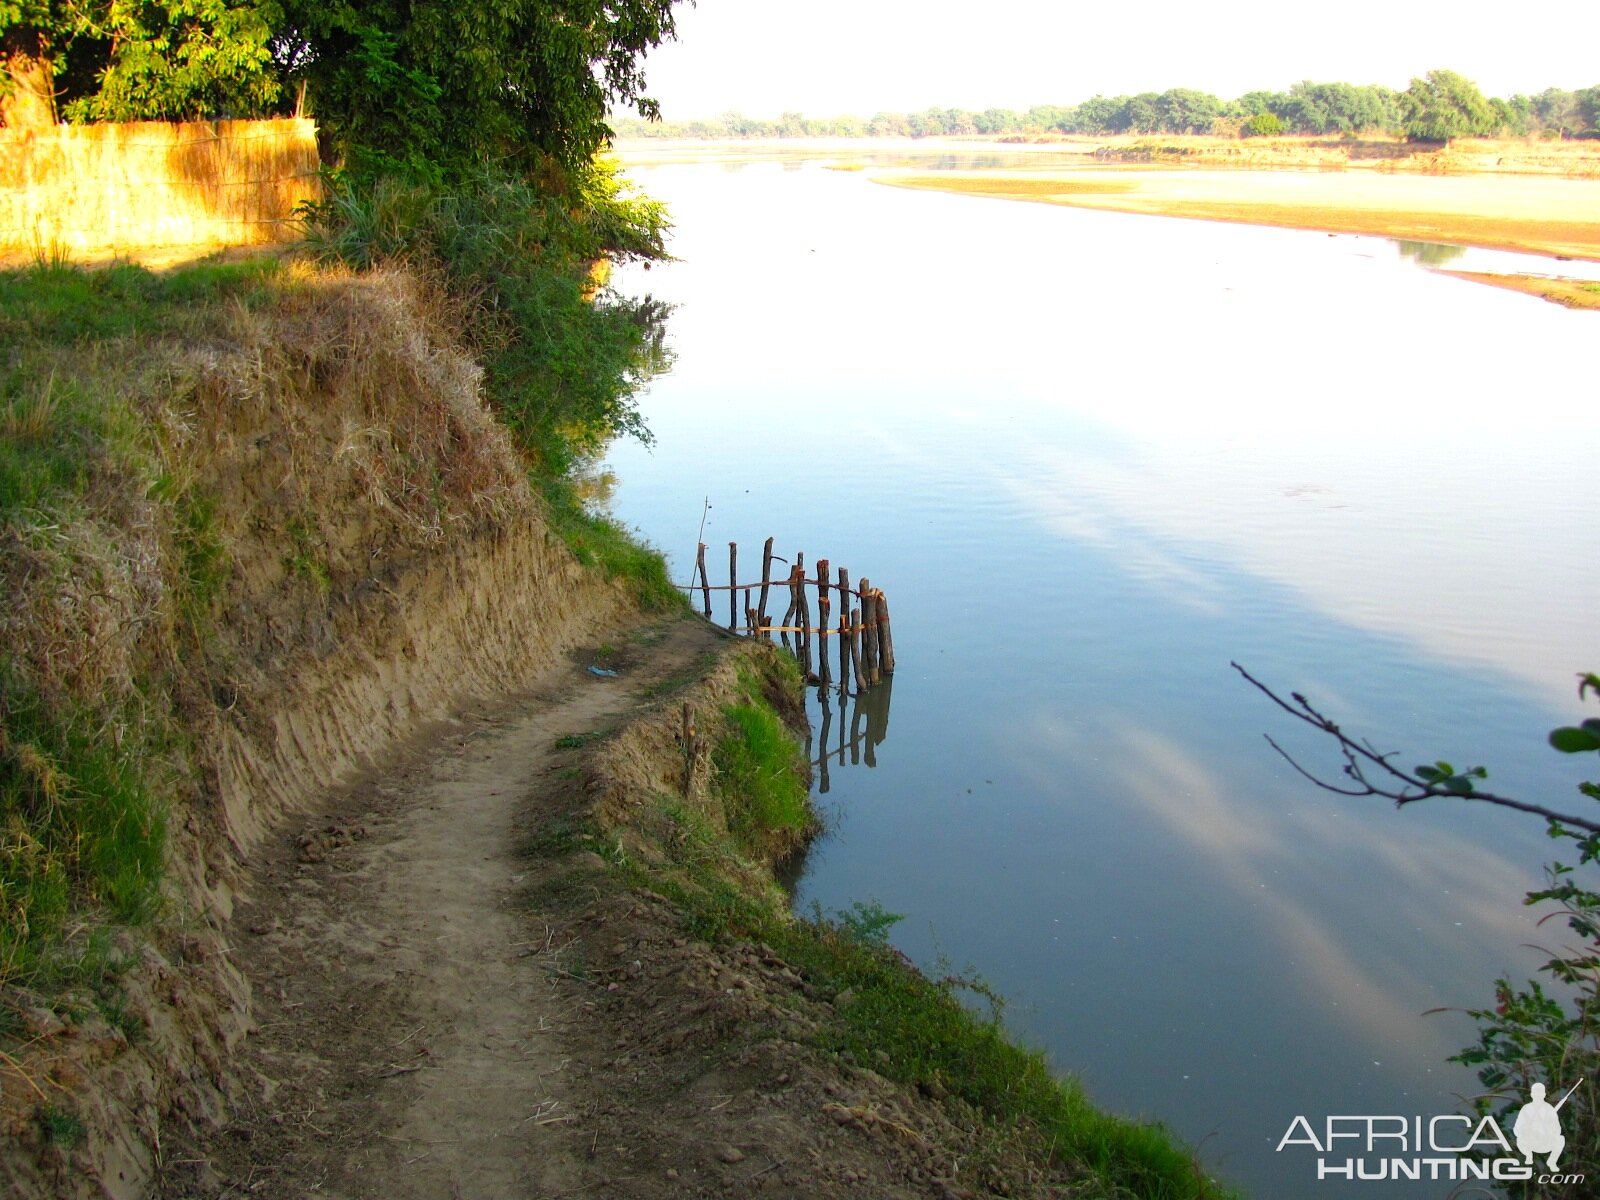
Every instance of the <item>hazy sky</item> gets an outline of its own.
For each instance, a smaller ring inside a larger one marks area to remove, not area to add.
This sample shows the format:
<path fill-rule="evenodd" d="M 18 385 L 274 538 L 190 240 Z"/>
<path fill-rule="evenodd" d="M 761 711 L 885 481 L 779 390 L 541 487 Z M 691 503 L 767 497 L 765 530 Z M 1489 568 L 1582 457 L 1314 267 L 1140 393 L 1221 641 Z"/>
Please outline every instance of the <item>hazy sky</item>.
<path fill-rule="evenodd" d="M 678 9 L 679 41 L 654 50 L 646 62 L 649 87 L 669 121 L 714 116 L 731 109 L 766 118 L 794 108 L 811 116 L 917 110 L 933 105 L 972 108 L 1070 104 L 1098 93 L 1112 95 L 1186 85 L 1231 98 L 1254 88 L 1281 90 L 1301 79 L 1380 83 L 1403 90 L 1411 77 L 1439 66 L 1459 70 L 1493 95 L 1600 84 L 1600 1 L 1548 0 L 1529 9 L 1456 0 L 1352 0 L 1326 5 L 1283 0 L 1242 0 L 1221 6 L 1178 0 L 1066 5 L 1038 0 L 982 0 L 960 4 L 935 0 L 701 0 Z"/>

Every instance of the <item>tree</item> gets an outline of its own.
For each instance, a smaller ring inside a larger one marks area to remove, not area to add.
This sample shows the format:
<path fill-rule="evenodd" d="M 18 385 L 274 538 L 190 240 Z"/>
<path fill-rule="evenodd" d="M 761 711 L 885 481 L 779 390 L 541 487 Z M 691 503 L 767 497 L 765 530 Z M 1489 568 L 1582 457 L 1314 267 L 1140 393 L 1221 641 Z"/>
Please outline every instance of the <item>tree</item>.
<path fill-rule="evenodd" d="M 1251 117 L 1241 125 L 1240 137 L 1277 136 L 1284 131 L 1283 123 L 1277 115 L 1271 112 L 1260 112 Z"/>
<path fill-rule="evenodd" d="M 1156 97 L 1155 106 L 1161 131 L 1173 133 L 1204 133 L 1209 131 L 1214 120 L 1222 114 L 1222 102 L 1214 95 L 1187 88 L 1172 88 Z"/>
<path fill-rule="evenodd" d="M 485 159 L 525 167 L 546 156 L 571 169 L 587 161 L 610 135 L 605 116 L 611 106 L 634 106 L 648 119 L 659 109 L 644 93 L 643 59 L 649 50 L 675 35 L 674 0 L 488 0 L 468 6 L 434 0 L 86 0 L 68 5 L 36 0 L 0 0 L 0 38 L 16 93 L 32 97 L 47 78 L 71 119 L 162 119 L 266 115 L 305 83 L 328 152 L 354 166 L 454 175 Z"/>
<path fill-rule="evenodd" d="M 1493 131 L 1496 125 L 1494 111 L 1475 84 L 1454 71 L 1432 70 L 1423 78 L 1413 78 L 1409 88 L 1401 97 L 1401 126 L 1405 137 L 1410 141 L 1444 142 L 1463 136 L 1481 136 Z"/>
<path fill-rule="evenodd" d="M 44 0 L 0 0 L 0 44 L 6 56 L 13 93 L 36 98 L 28 113 L 16 115 L 32 123 L 53 121 L 56 110 L 74 120 L 184 119 L 222 115 L 254 116 L 269 110 L 282 94 L 282 82 L 270 43 L 282 12 L 273 0 L 140 0 L 134 3 L 92 0 L 74 4 L 49 3 Z"/>
<path fill-rule="evenodd" d="M 472 20 L 463 20 L 461 4 L 437 0 L 284 0 L 284 21 L 275 45 L 290 78 L 308 80 L 315 113 L 332 148 L 350 158 L 414 170 L 432 164 L 453 172 L 485 160 L 527 165 L 543 154 L 570 168 L 585 163 L 610 135 L 605 115 L 611 106 L 635 106 L 647 119 L 659 116 L 658 106 L 644 94 L 643 58 L 651 48 L 676 35 L 672 0 L 489 0 L 471 6 Z"/>
<path fill-rule="evenodd" d="M 1517 986 L 1504 977 L 1496 981 L 1493 1006 L 1466 1011 L 1478 1024 L 1478 1041 L 1452 1058 L 1476 1069 L 1487 1091 L 1473 1102 L 1480 1114 L 1496 1113 L 1503 1120 L 1523 1104 L 1534 1082 L 1575 1086 L 1563 1109 L 1562 1124 L 1567 1138 L 1561 1176 L 1572 1183 L 1511 1185 L 1513 1195 L 1570 1200 L 1594 1194 L 1583 1182 L 1600 1176 L 1600 944 L 1600 894 L 1594 883 L 1581 884 L 1575 867 L 1557 861 L 1546 868 L 1546 886 L 1526 893 L 1525 905 L 1555 903 L 1557 908 L 1540 921 L 1561 920 L 1578 942 L 1553 949 L 1539 972 L 1555 983 L 1554 995 L 1536 980 Z M 1579 869 L 1600 863 L 1600 819 L 1574 811 L 1560 811 L 1486 790 L 1487 770 L 1479 765 L 1462 770 L 1443 760 L 1406 769 L 1396 764 L 1394 752 L 1378 752 L 1368 740 L 1354 738 L 1297 692 L 1285 700 L 1234 662 L 1240 674 L 1290 716 L 1334 740 L 1342 761 L 1340 781 L 1330 782 L 1305 769 L 1268 735 L 1267 741 L 1298 772 L 1322 789 L 1344 796 L 1388 798 L 1399 807 L 1436 797 L 1483 802 L 1545 819 L 1551 837 L 1575 843 Z M 1592 718 L 1551 731 L 1548 741 L 1555 750 L 1569 754 L 1600 753 L 1600 719 Z M 1600 674 L 1579 675 L 1578 699 L 1600 694 Z M 1577 785 L 1581 795 L 1600 802 L 1600 783 L 1590 781 Z"/>
<path fill-rule="evenodd" d="M 1534 114 L 1542 130 L 1564 136 L 1582 126 L 1582 120 L 1577 111 L 1577 97 L 1573 92 L 1551 87 L 1532 97 L 1531 103 Z"/>

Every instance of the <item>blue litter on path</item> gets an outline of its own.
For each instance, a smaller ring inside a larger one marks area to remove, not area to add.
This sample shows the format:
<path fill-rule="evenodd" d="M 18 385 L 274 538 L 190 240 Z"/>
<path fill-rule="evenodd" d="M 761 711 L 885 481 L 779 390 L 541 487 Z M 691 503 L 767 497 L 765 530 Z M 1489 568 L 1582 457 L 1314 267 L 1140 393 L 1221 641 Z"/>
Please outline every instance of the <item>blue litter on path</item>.
<path fill-rule="evenodd" d="M 597 677 L 612 678 L 618 677 L 618 672 L 592 665 L 586 667 L 589 673 Z"/>

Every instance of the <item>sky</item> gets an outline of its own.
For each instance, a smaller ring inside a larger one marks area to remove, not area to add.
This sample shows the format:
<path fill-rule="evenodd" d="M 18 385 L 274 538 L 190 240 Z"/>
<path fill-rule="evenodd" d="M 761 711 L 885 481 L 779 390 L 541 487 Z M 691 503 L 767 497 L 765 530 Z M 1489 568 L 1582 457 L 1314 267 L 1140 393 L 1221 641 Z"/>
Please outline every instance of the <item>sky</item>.
<path fill-rule="evenodd" d="M 1024 109 L 1037 103 L 1070 105 L 1088 97 L 1192 87 L 1230 99 L 1252 89 L 1284 90 L 1300 79 L 1377 83 L 1404 90 L 1411 77 L 1442 66 L 1464 73 L 1491 96 L 1600 84 L 1600 4 L 1593 0 L 1548 0 L 1528 10 L 1467 0 L 1349 0 L 1336 6 L 1260 0 L 1210 6 L 1190 0 L 1146 0 L 1139 4 L 1068 5 L 1037 0 L 986 0 L 958 5 L 939 0 L 700 0 L 677 8 L 679 40 L 655 49 L 645 62 L 649 94 L 660 100 L 665 120 L 707 119 L 731 110 L 768 119 L 791 109 L 816 117 L 944 107 Z"/>

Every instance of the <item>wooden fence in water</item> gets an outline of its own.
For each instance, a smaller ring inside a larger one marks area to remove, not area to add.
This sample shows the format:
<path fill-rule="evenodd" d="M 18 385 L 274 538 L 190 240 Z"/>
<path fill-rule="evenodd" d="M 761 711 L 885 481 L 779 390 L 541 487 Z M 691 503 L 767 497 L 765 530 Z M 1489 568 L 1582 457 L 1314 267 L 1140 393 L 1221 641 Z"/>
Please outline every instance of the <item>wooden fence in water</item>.
<path fill-rule="evenodd" d="M 764 544 L 760 578 L 742 583 L 738 577 L 738 544 L 729 542 L 728 584 L 712 584 L 708 573 L 705 543 L 699 543 L 694 578 L 686 590 L 700 592 L 705 619 L 714 621 L 712 592 L 728 592 L 728 629 L 731 633 L 770 638 L 774 633 L 797 658 L 808 681 L 826 688 L 834 683 L 833 660 L 837 658 L 837 681 L 842 693 L 853 679 L 857 692 L 864 692 L 895 672 L 895 659 L 888 604 L 883 591 L 863 576 L 853 589 L 845 567 L 831 574 L 829 559 L 816 559 L 813 576 L 806 571 L 804 553 L 796 554 L 786 577 L 772 578 L 773 563 L 786 561 L 773 554 L 774 539 L 769 537 Z M 768 608 L 775 594 L 778 600 L 788 599 L 782 618 L 774 618 Z M 829 638 L 835 639 L 836 652 L 829 653 Z M 812 599 L 817 607 L 813 620 Z"/>

